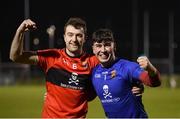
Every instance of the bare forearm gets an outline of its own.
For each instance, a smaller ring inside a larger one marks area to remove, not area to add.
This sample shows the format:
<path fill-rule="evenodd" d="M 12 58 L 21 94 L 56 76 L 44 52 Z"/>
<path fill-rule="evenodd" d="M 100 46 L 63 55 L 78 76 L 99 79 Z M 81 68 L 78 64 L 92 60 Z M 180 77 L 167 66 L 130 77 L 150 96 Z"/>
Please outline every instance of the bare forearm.
<path fill-rule="evenodd" d="M 12 42 L 10 52 L 10 59 L 15 62 L 23 63 L 28 64 L 37 64 L 38 60 L 38 57 L 36 53 L 37 52 L 31 51 L 24 52 L 23 49 L 24 33 L 27 31 L 36 29 L 36 25 L 32 20 L 28 19 L 24 20 L 18 28 Z"/>
<path fill-rule="evenodd" d="M 12 42 L 10 52 L 10 59 L 14 61 L 18 60 L 18 58 L 22 55 L 23 51 L 23 44 L 24 36 L 24 32 L 19 31 L 17 30 Z"/>

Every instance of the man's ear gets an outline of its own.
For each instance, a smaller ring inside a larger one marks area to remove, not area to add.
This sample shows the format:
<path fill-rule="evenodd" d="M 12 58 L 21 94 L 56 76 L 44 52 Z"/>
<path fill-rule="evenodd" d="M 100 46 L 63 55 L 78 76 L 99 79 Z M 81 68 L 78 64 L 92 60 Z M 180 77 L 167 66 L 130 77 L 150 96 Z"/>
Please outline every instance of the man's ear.
<path fill-rule="evenodd" d="M 94 54 L 94 45 L 92 43 L 92 51 Z"/>
<path fill-rule="evenodd" d="M 92 44 L 92 50 L 93 54 L 95 54 L 94 51 L 94 44 Z"/>
<path fill-rule="evenodd" d="M 115 53 L 117 48 L 116 47 L 116 42 L 114 42 L 114 49 Z"/>
<path fill-rule="evenodd" d="M 66 41 L 65 42 L 66 38 L 64 37 L 66 37 L 64 33 L 63 38 L 65 43 Z"/>

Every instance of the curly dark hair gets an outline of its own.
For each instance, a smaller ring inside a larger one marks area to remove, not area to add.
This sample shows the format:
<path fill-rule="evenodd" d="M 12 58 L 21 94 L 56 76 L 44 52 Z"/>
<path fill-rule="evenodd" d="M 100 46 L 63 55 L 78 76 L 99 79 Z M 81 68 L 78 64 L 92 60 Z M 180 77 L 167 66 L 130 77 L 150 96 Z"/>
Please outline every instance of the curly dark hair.
<path fill-rule="evenodd" d="M 99 29 L 94 32 L 93 31 L 92 38 L 93 43 L 96 42 L 101 43 L 99 42 L 106 41 L 104 42 L 109 41 L 113 41 L 114 42 L 113 32 L 109 29 L 107 28 L 101 28 Z"/>

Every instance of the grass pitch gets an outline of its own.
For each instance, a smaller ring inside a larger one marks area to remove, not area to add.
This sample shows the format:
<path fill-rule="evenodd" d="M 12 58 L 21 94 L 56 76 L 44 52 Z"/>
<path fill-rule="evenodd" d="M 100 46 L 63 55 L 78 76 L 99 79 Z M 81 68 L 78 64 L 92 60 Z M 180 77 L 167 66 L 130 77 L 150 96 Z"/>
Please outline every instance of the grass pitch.
<path fill-rule="evenodd" d="M 43 102 L 43 96 L 45 92 L 45 86 L 39 85 L 31 85 L 27 86 L 1 86 L 0 89 L 0 118 L 37 118 L 41 117 L 41 110 Z M 146 110 L 150 118 L 179 118 L 180 116 L 180 88 L 174 89 L 158 87 L 160 88 L 153 88 L 145 87 L 145 91 L 143 95 L 143 102 Z M 105 118 L 104 113 L 98 98 L 95 99 L 95 100 L 89 103 L 89 111 L 87 117 L 90 118 Z"/>

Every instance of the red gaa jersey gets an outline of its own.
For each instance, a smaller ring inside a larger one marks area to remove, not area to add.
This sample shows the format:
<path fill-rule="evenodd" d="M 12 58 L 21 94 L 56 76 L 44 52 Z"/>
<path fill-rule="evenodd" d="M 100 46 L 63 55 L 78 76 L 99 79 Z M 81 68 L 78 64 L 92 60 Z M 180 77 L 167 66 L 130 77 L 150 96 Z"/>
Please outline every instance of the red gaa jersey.
<path fill-rule="evenodd" d="M 85 53 L 79 57 L 75 57 L 75 58 L 69 56 L 65 53 L 65 49 L 50 49 L 46 50 L 39 50 L 38 52 L 38 56 L 39 60 L 38 65 L 44 70 L 46 77 L 46 85 L 47 95 L 45 100 L 44 103 L 42 115 L 43 118 L 85 118 L 87 113 L 87 108 L 88 108 L 87 104 L 88 98 L 90 93 L 91 85 L 90 75 L 92 71 L 92 67 L 93 69 L 98 63 L 98 61 L 96 57 L 91 55 L 85 54 Z"/>

